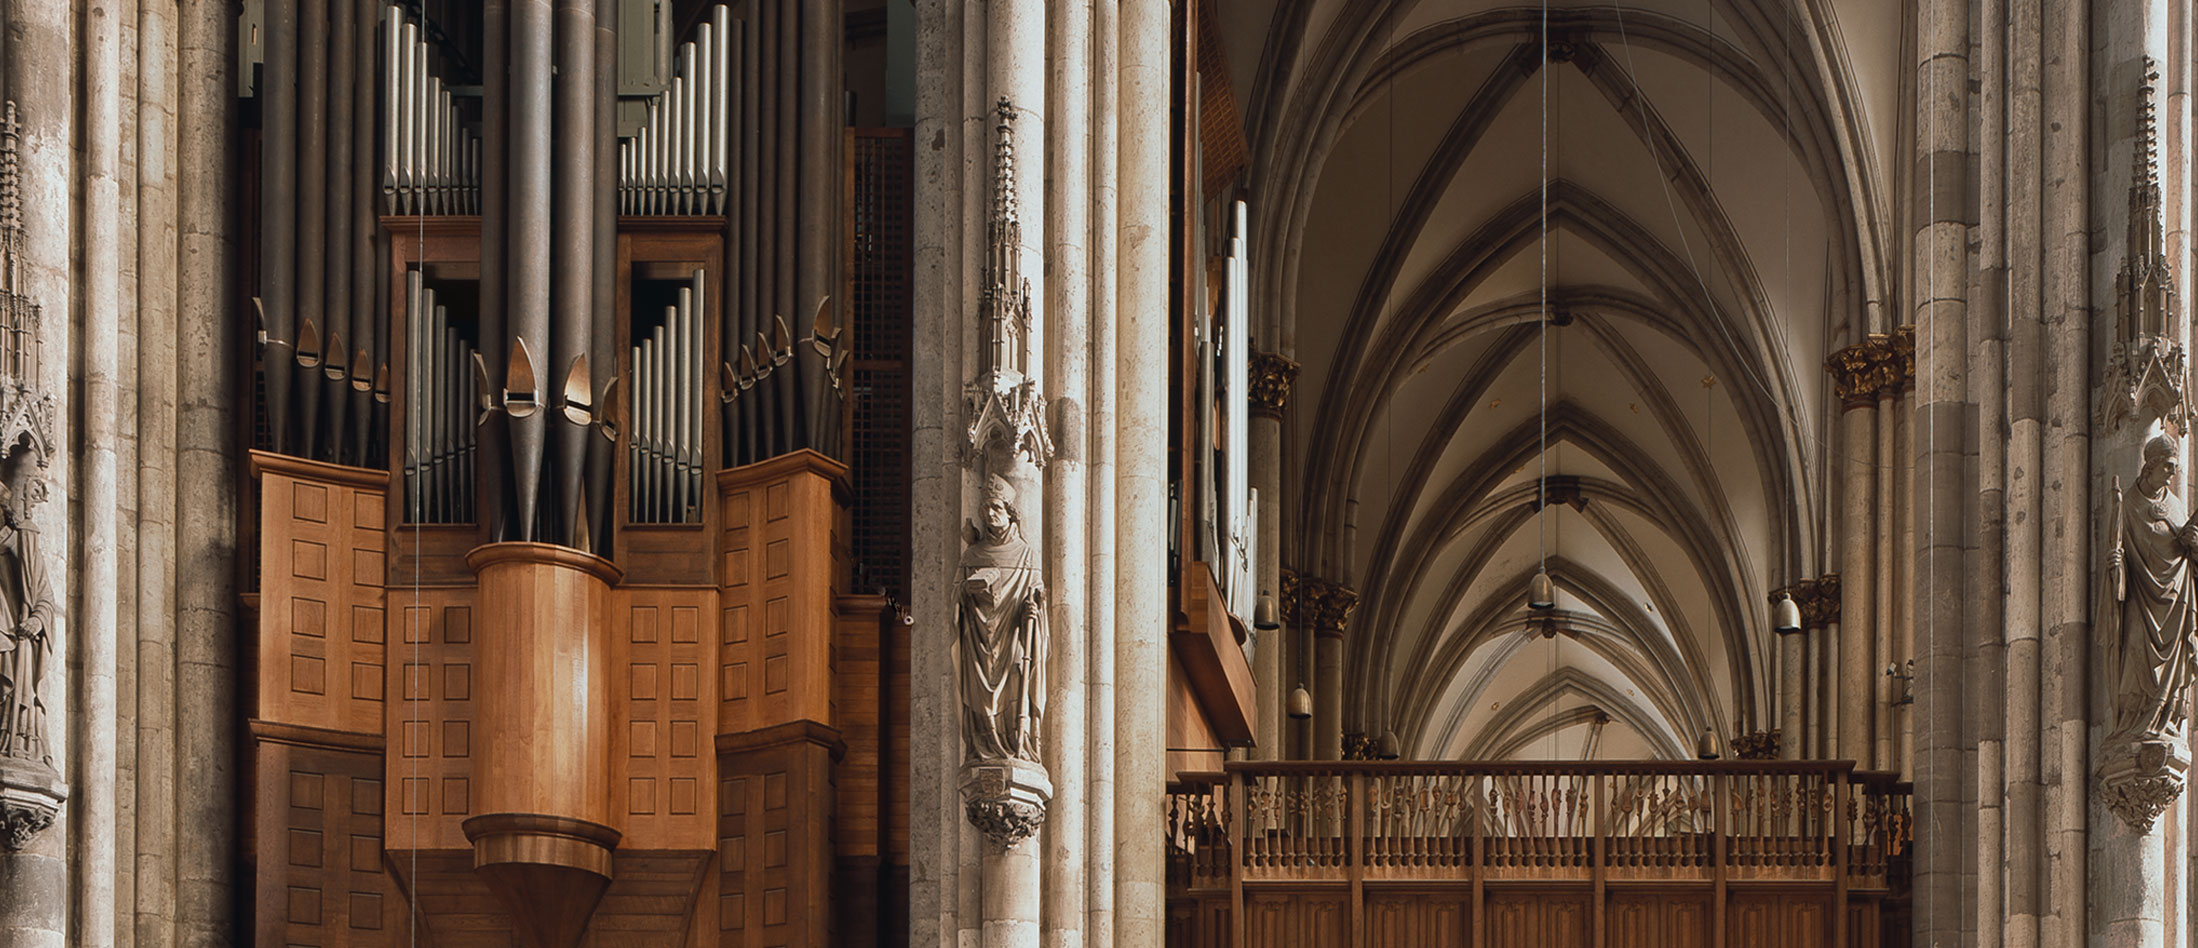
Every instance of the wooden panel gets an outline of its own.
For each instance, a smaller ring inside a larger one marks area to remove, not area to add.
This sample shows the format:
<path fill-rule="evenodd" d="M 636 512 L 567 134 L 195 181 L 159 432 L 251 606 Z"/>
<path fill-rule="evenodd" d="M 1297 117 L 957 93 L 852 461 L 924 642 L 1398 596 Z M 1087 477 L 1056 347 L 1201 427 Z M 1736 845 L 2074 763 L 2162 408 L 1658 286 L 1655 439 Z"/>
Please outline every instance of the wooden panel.
<path fill-rule="evenodd" d="M 1207 716 L 1184 670 L 1178 653 L 1171 648 L 1168 659 L 1166 730 L 1167 747 L 1188 749 L 1183 751 L 1169 751 L 1166 755 L 1166 772 L 1172 777 L 1186 773 L 1206 773 L 1220 771 L 1224 761 L 1220 740 L 1209 725 Z"/>
<path fill-rule="evenodd" d="M 714 712 L 716 700 L 716 642 L 706 623 L 719 612 L 715 588 L 623 588 L 613 590 L 613 614 L 620 619 L 610 638 L 612 721 L 610 735 L 612 812 L 623 835 L 620 850 L 693 849 L 707 846 L 715 826 Z"/>
<path fill-rule="evenodd" d="M 834 686 L 838 728 L 848 750 L 834 771 L 837 794 L 835 821 L 835 909 L 841 921 L 839 936 L 844 944 L 873 945 L 891 922 L 882 916 L 887 897 L 881 872 L 889 822 L 886 788 L 886 777 L 885 730 L 899 717 L 886 708 L 884 682 L 888 649 L 899 628 L 884 596 L 839 596 Z"/>
<path fill-rule="evenodd" d="M 609 794 L 612 764 L 609 741 L 613 703 L 609 647 L 612 625 L 610 583 L 617 580 L 615 566 L 577 550 L 538 543 L 501 543 L 476 548 L 467 558 L 481 578 L 475 636 L 479 642 L 475 808 L 478 813 L 517 813 L 566 817 L 616 827 Z M 670 688 L 670 682 L 656 680 L 653 665 L 629 678 L 637 695 L 646 682 L 651 691 Z"/>
<path fill-rule="evenodd" d="M 832 705 L 834 596 L 844 582 L 846 555 L 845 467 L 812 451 L 800 451 L 769 461 L 721 472 L 722 565 L 719 733 L 740 733 L 803 719 L 836 726 Z"/>
<path fill-rule="evenodd" d="M 1506 891 L 1488 894 L 1487 945 L 1509 948 L 1584 948 L 1588 945 L 1590 898 L 1584 893 Z"/>
<path fill-rule="evenodd" d="M 378 733 L 385 713 L 385 629 L 383 585 L 386 571 L 385 474 L 256 453 L 252 458 L 260 479 L 260 605 L 258 615 L 259 719 L 357 733 Z"/>
<path fill-rule="evenodd" d="M 475 589 L 469 588 L 400 588 L 392 592 L 389 628 L 393 651 L 388 680 L 386 809 L 396 817 L 391 824 L 391 849 L 469 850 L 460 824 L 477 811 L 473 768 L 481 746 L 476 723 L 479 696 L 484 685 L 475 659 L 476 633 Z"/>
<path fill-rule="evenodd" d="M 1709 894 L 1705 893 L 1668 892 L 1635 894 L 1611 893 L 1605 914 L 1609 948 L 1694 948 L 1711 942 Z"/>
<path fill-rule="evenodd" d="M 384 868 L 382 765 L 379 754 L 302 745 L 262 738 L 255 740 L 257 862 L 254 930 L 261 945 L 311 945 L 327 948 L 391 945 L 401 940 L 406 909 Z"/>
<path fill-rule="evenodd" d="M 720 752 L 718 931 L 717 945 L 765 948 L 831 944 L 832 931 L 830 822 L 833 799 L 831 748 L 817 740 L 821 735 L 799 725 L 775 729 L 769 743 Z"/>
<path fill-rule="evenodd" d="M 1324 948 L 1346 944 L 1348 928 L 1348 893 L 1264 893 L 1246 895 L 1246 946 L 1250 948 Z"/>
<path fill-rule="evenodd" d="M 1461 948 L 1471 943 L 1471 889 L 1455 887 L 1447 890 L 1411 891 L 1386 890 L 1366 893 L 1364 914 L 1365 944 L 1370 948 Z"/>
<path fill-rule="evenodd" d="M 1734 891 L 1727 898 L 1726 943 L 1733 948 L 1747 946 L 1778 945 L 1784 948 L 1820 948 L 1830 943 L 1829 896 L 1820 892 L 1810 893 L 1783 891 L 1758 892 Z"/>

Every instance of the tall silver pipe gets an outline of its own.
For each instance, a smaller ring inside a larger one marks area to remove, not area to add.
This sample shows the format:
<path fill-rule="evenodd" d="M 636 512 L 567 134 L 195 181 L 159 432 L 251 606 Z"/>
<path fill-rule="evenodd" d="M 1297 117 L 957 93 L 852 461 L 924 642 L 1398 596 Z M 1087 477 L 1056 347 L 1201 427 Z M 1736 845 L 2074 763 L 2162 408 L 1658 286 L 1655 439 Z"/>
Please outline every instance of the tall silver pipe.
<path fill-rule="evenodd" d="M 406 311 L 405 322 L 406 342 L 404 383 L 401 387 L 405 420 L 403 439 L 407 522 L 425 522 L 421 461 L 425 454 L 423 421 L 426 407 L 417 395 L 424 387 L 426 372 L 423 349 L 422 274 L 416 267 L 406 271 Z"/>
<path fill-rule="evenodd" d="M 760 96 L 758 34 L 754 21 L 745 18 L 735 25 L 739 54 L 739 114 L 737 119 L 738 185 L 733 191 L 738 202 L 734 261 L 730 289 L 725 304 L 733 313 L 733 331 L 724 343 L 723 363 L 737 366 L 739 349 L 754 332 L 754 314 L 760 311 L 758 277 L 759 237 L 758 222 L 759 198 L 758 105 Z M 745 464 L 758 458 L 761 415 L 756 397 L 738 398 L 736 425 L 740 447 L 734 462 Z"/>
<path fill-rule="evenodd" d="M 695 166 L 693 213 L 702 214 L 715 213 L 715 190 L 713 186 L 712 137 L 715 131 L 715 100 L 720 97 L 712 86 L 718 41 L 713 23 L 706 21 L 698 25 L 694 45 L 694 79 L 689 86 L 693 91 Z"/>
<path fill-rule="evenodd" d="M 556 371 L 543 361 L 550 351 L 552 236 L 552 158 L 555 146 L 551 100 L 555 19 L 549 0 L 511 0 L 512 73 L 510 159 L 506 165 L 511 171 L 507 272 L 510 276 L 506 299 L 511 337 L 527 347 L 531 376 L 524 391 L 513 390 L 521 381 L 506 377 L 505 402 L 521 401 L 521 413 L 511 418 L 512 481 L 518 518 L 511 539 L 539 540 L 538 511 L 547 440 L 545 390 Z"/>
<path fill-rule="evenodd" d="M 487 0 L 483 5 L 483 127 L 480 218 L 481 234 L 481 269 L 478 350 L 490 390 L 476 395 L 494 397 L 505 388 L 509 338 L 505 306 L 509 281 L 507 235 L 509 83 L 509 10 L 507 0 Z M 506 448 L 507 424 L 498 414 L 478 424 L 481 450 L 488 476 L 481 480 L 497 505 L 484 513 L 493 537 L 503 538 L 511 500 L 509 466 L 512 458 Z"/>
<path fill-rule="evenodd" d="M 594 291 L 594 212 L 596 80 L 595 0 L 557 0 L 556 17 L 555 125 L 558 143 L 554 168 L 553 313 L 550 385 L 562 395 L 573 367 L 591 351 Z M 587 453 L 588 428 L 572 423 L 562 411 L 553 414 L 554 481 L 561 495 L 554 520 L 557 542 L 574 544 L 581 533 L 582 493 Z"/>
<path fill-rule="evenodd" d="M 391 22 L 396 31 L 397 40 L 394 51 L 397 57 L 393 72 L 398 97 L 391 131 L 394 138 L 395 182 L 399 203 L 393 210 L 400 214 L 416 213 L 410 202 L 415 188 L 414 173 L 417 166 L 416 155 L 417 73 L 416 52 L 418 48 L 417 27 L 405 19 L 401 10 L 393 10 Z"/>
<path fill-rule="evenodd" d="M 383 345 L 387 314 L 377 311 L 377 288 L 387 281 L 387 273 L 375 265 L 379 231 L 373 204 L 375 180 L 369 159 L 356 158 L 347 177 L 350 193 L 350 249 L 347 257 L 353 269 L 350 279 L 353 357 L 350 364 L 350 392 L 344 397 L 348 409 L 349 463 L 369 465 L 371 387 Z M 353 24 L 350 38 L 353 51 L 353 80 L 350 85 L 352 146 L 360 154 L 373 154 L 376 110 L 375 54 L 379 5 L 376 0 L 350 0 L 346 14 Z"/>
<path fill-rule="evenodd" d="M 611 148 L 618 143 L 615 124 L 616 68 L 615 2 L 599 5 L 595 25 L 597 79 L 593 133 L 597 151 L 591 194 L 594 200 L 590 358 L 594 373 L 596 417 L 607 425 L 615 420 L 605 417 L 612 409 L 608 391 L 617 378 L 615 319 L 616 297 L 617 157 Z M 589 530 L 594 552 L 607 556 L 611 551 L 613 445 L 604 437 L 589 437 L 587 462 Z"/>
<path fill-rule="evenodd" d="M 450 522 L 454 479 L 450 462 L 454 435 L 450 421 L 455 397 L 455 379 L 451 370 L 455 345 L 455 331 L 449 326 L 447 307 L 439 301 L 433 311 L 435 317 L 430 330 L 434 334 L 435 356 L 432 377 L 436 409 L 432 427 L 434 441 L 432 455 L 435 473 L 435 503 L 439 522 Z"/>
<path fill-rule="evenodd" d="M 675 389 L 673 406 L 675 462 L 673 472 L 676 481 L 674 492 L 678 500 L 673 511 L 674 520 L 687 521 L 687 511 L 694 501 L 688 490 L 688 475 L 694 461 L 689 431 L 697 405 L 693 395 L 699 379 L 695 369 L 698 355 L 692 335 L 696 315 L 692 308 L 692 287 L 681 287 L 678 298 L 677 385 Z"/>
<path fill-rule="evenodd" d="M 324 302 L 322 307 L 328 330 L 327 354 L 323 362 L 329 422 L 326 429 L 329 458 L 342 462 L 347 449 L 348 375 L 355 336 L 352 290 L 352 209 L 353 153 L 354 17 L 349 6 L 340 2 L 329 7 L 328 20 L 327 157 L 327 185 L 324 189 Z"/>
<path fill-rule="evenodd" d="M 265 411 L 274 450 L 285 453 L 289 448 L 288 423 L 294 370 L 291 365 L 296 343 L 296 208 L 285 197 L 297 192 L 297 45 L 298 29 L 296 0 L 269 0 L 266 8 L 268 40 L 265 45 L 267 58 L 262 88 L 262 152 L 263 170 L 261 235 L 262 303 L 266 321 L 267 345 L 262 357 L 266 391 Z"/>
<path fill-rule="evenodd" d="M 704 356 L 707 351 L 707 328 L 710 323 L 707 305 L 707 274 L 698 268 L 691 278 L 690 357 L 691 384 L 687 397 L 690 407 L 688 433 L 690 495 L 696 498 L 698 511 L 705 487 L 703 473 L 707 469 L 704 430 L 706 411 L 703 406 L 714 402 L 705 399 L 712 373 Z"/>
<path fill-rule="evenodd" d="M 711 79 L 708 84 L 712 98 L 713 112 L 710 133 L 707 137 L 711 155 L 713 201 L 711 209 L 713 213 L 723 213 L 730 184 L 730 173 L 728 164 L 731 109 L 731 76 L 732 48 L 736 40 L 731 31 L 730 9 L 721 3 L 713 9 L 711 18 L 714 42 L 714 55 L 711 60 Z"/>
<path fill-rule="evenodd" d="M 627 444 L 626 458 L 629 489 L 628 519 L 638 522 L 642 520 L 642 456 L 644 441 L 639 424 L 646 413 L 638 398 L 642 383 L 647 373 L 644 356 L 640 345 L 630 345 L 626 372 L 627 415 L 624 433 Z"/>
<path fill-rule="evenodd" d="M 800 184 L 799 239 L 784 243 L 787 258 L 798 252 L 797 289 L 784 313 L 790 318 L 806 318 L 823 299 L 837 295 L 842 210 L 839 197 L 844 103 L 839 59 L 844 40 L 844 0 L 803 0 L 800 7 L 800 146 L 804 170 L 819 169 L 803 175 Z M 837 457 L 835 393 L 830 383 L 803 358 L 788 368 L 800 367 L 788 395 L 801 399 L 806 430 L 800 443 Z"/>
<path fill-rule="evenodd" d="M 400 213 L 395 203 L 402 157 L 403 87 L 406 74 L 404 67 L 402 15 L 396 6 L 383 5 L 379 17 L 381 56 L 379 74 L 383 91 L 381 98 L 381 126 L 383 130 L 381 181 L 385 194 L 389 195 L 391 213 Z"/>
<path fill-rule="evenodd" d="M 803 3 L 781 2 L 775 4 L 779 12 L 777 43 L 780 54 L 780 72 L 776 74 L 775 143 L 778 153 L 775 207 L 773 301 L 769 311 L 776 318 L 805 311 L 797 277 L 798 249 L 804 245 L 799 231 L 803 212 L 799 202 L 801 126 L 800 78 L 816 65 L 802 62 L 800 35 Z M 773 373 L 774 398 L 778 406 L 776 453 L 783 453 L 803 443 L 803 416 L 798 403 L 799 367 L 783 366 Z"/>

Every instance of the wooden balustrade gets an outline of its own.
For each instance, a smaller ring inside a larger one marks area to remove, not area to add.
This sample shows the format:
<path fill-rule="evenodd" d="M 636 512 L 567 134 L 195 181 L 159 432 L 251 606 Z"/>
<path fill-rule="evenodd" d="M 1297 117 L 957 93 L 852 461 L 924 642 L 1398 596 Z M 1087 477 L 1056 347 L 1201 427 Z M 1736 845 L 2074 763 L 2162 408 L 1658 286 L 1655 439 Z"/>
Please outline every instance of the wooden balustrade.
<path fill-rule="evenodd" d="M 1640 898 L 1675 898 L 1715 915 L 1768 899 L 1793 901 L 1824 924 L 1822 945 L 1873 943 L 1858 940 L 1904 900 L 1911 827 L 1908 787 L 1889 774 L 1856 772 L 1850 763 L 1777 761 L 1497 762 L 1476 763 L 1291 761 L 1229 763 L 1224 772 L 1188 775 L 1170 787 L 1167 810 L 1170 898 L 1213 905 L 1204 918 L 1243 918 L 1249 904 L 1255 931 L 1300 908 L 1355 933 L 1368 916 L 1411 900 L 1496 909 L 1543 886 L 1580 905 L 1602 945 L 1605 907 L 1636 909 Z M 1264 944 L 1257 931 L 1244 944 Z"/>

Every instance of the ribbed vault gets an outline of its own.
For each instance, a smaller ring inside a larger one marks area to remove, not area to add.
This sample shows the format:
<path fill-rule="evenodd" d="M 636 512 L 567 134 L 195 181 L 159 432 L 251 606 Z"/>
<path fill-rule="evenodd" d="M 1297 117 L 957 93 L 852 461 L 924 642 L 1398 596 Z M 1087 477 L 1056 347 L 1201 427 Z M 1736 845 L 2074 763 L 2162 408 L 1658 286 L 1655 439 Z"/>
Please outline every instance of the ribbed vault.
<path fill-rule="evenodd" d="M 1824 571 L 1831 397 L 1821 366 L 1828 352 L 1881 325 L 1896 278 L 1883 264 L 1889 197 L 1879 182 L 1896 142 L 1894 89 L 1856 80 L 1886 54 L 1872 46 L 1858 71 L 1846 38 L 1893 35 L 1900 12 L 1890 2 L 1842 8 L 1752 0 L 1528 7 L 1454 0 L 1284 0 L 1222 7 L 1250 137 L 1261 343 L 1302 363 L 1285 439 L 1285 562 L 1356 589 L 1361 603 L 1345 643 L 1344 728 L 1374 734 L 1394 729 L 1409 753 L 1428 757 L 1685 756 L 1705 728 L 1724 738 L 1773 725 L 1776 654 L 1764 603 L 1771 588 Z M 1538 616 L 1524 608 L 1527 580 L 1545 562 L 1560 592 L 1556 611 Z"/>

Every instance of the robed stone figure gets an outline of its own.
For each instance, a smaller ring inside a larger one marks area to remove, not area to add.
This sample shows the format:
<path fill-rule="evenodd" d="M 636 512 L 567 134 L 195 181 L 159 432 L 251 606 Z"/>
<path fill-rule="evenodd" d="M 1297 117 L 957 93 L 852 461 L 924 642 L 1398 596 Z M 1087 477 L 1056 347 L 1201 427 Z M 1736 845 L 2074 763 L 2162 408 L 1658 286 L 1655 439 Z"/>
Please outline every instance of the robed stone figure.
<path fill-rule="evenodd" d="M 2198 576 L 2193 574 L 2192 557 L 2198 550 L 2198 526 L 2193 525 L 2181 500 L 2169 489 L 2177 473 L 2176 442 L 2163 434 L 2144 444 L 2142 466 L 2132 489 L 2124 495 L 2116 484 L 2107 558 L 2109 636 L 2118 635 L 2118 654 L 2113 681 L 2114 737 L 2133 740 L 2161 739 L 2180 735 L 2186 719 L 2186 695 L 2193 667 L 2194 634 L 2198 634 Z"/>
<path fill-rule="evenodd" d="M 38 560 L 35 531 L 26 523 L 13 491 L 0 483 L 0 756 L 42 761 L 48 757 L 45 708 L 39 688 L 52 651 L 51 630 L 53 603 Z"/>
<path fill-rule="evenodd" d="M 982 493 L 982 523 L 969 525 L 962 566 L 958 619 L 965 758 L 971 761 L 1014 759 L 1039 762 L 1038 737 L 1044 710 L 1046 653 L 1048 641 L 1044 584 L 1039 559 L 1023 537 L 1014 489 L 1004 478 L 988 475 Z"/>

